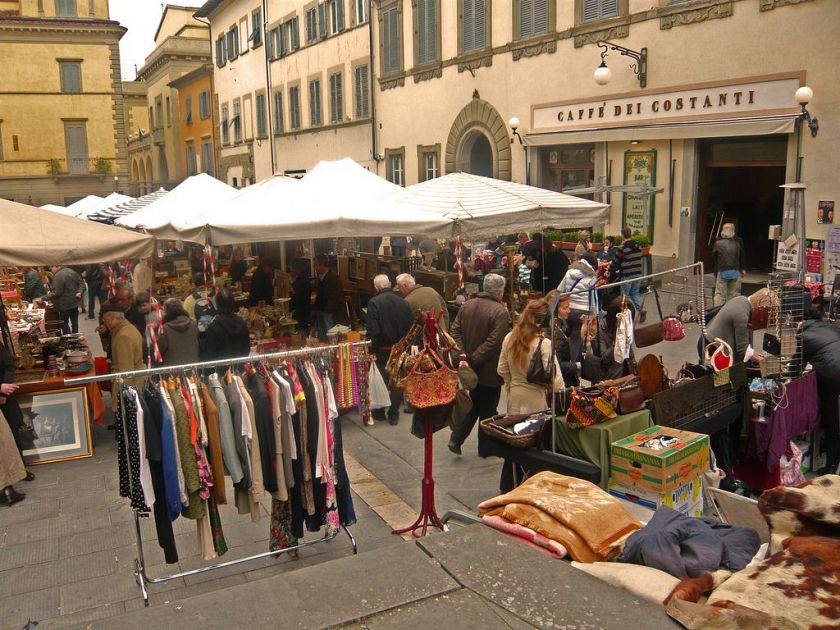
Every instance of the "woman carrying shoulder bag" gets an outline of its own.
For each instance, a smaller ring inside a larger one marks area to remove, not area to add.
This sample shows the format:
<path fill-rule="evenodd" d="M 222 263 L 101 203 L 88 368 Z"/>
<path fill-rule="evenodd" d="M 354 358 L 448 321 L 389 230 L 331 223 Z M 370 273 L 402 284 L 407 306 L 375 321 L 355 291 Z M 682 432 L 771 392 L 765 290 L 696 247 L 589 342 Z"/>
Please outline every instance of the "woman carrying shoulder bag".
<path fill-rule="evenodd" d="M 553 374 L 553 383 L 555 391 L 563 390 L 564 386 L 563 377 L 557 360 L 551 354 L 551 340 L 541 335 L 542 325 L 548 313 L 549 305 L 545 300 L 531 300 L 524 309 L 512 331 L 503 340 L 497 371 L 505 383 L 507 392 L 508 414 L 525 414 L 547 409 L 546 394 L 551 384 L 530 382 L 528 377 L 535 371 L 541 374 Z M 536 363 L 537 370 L 531 369 L 531 362 L 540 361 L 542 370 Z M 548 368 L 553 364 L 553 371 Z"/>

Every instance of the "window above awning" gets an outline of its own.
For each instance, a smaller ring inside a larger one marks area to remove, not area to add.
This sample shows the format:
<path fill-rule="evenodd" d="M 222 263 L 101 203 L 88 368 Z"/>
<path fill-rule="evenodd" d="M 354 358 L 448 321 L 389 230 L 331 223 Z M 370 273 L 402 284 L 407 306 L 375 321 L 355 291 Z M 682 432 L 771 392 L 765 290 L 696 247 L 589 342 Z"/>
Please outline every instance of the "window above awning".
<path fill-rule="evenodd" d="M 564 131 L 525 134 L 524 139 L 526 146 L 544 146 L 612 141 L 686 139 L 768 135 L 793 133 L 795 126 L 795 122 L 802 114 L 796 113 L 781 115 L 673 122 L 636 126 L 630 125 L 606 128 L 602 127 Z"/>

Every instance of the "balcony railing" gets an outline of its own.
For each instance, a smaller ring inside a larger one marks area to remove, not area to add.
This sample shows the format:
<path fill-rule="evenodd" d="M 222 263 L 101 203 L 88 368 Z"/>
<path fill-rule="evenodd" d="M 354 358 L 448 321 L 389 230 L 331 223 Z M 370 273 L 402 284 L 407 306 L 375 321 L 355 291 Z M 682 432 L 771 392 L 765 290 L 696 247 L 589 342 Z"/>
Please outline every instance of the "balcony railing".
<path fill-rule="evenodd" d="M 65 176 L 82 176 L 97 175 L 101 177 L 108 175 L 114 171 L 114 160 L 111 158 L 76 158 L 73 157 L 65 159 L 52 159 L 45 162 L 46 167 L 45 170 L 46 174 L 56 177 Z"/>
<path fill-rule="evenodd" d="M 155 145 L 163 145 L 165 141 L 164 138 L 164 131 L 162 127 L 158 127 L 152 130 L 152 139 Z"/>

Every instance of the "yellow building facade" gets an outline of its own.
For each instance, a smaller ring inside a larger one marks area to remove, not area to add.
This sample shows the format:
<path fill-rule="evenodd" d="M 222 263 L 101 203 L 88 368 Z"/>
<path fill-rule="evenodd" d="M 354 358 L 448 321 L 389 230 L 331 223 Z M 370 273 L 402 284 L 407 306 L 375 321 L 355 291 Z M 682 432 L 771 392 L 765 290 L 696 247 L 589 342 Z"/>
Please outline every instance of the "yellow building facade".
<path fill-rule="evenodd" d="M 179 148 L 181 168 L 186 177 L 202 172 L 214 176 L 217 170 L 216 165 L 215 132 L 217 123 L 213 105 L 213 64 L 205 64 L 170 83 L 170 87 L 177 89 L 178 101 L 180 148 Z"/>
<path fill-rule="evenodd" d="M 118 44 L 126 29 L 110 20 L 107 0 L 7 0 L 0 3 L 0 57 L 4 60 L 0 84 L 0 197 L 37 205 L 48 203 L 64 205 L 90 194 L 108 195 L 128 180 L 125 119 Z"/>
<path fill-rule="evenodd" d="M 187 176 L 181 156 L 181 122 L 178 103 L 178 90 L 170 85 L 175 80 L 210 62 L 210 43 L 207 25 L 193 17 L 195 9 L 166 4 L 155 37 L 155 47 L 138 73 L 138 80 L 145 88 L 148 117 L 148 131 L 139 135 L 135 129 L 128 145 L 132 194 L 141 194 L 161 188 L 171 189 Z"/>

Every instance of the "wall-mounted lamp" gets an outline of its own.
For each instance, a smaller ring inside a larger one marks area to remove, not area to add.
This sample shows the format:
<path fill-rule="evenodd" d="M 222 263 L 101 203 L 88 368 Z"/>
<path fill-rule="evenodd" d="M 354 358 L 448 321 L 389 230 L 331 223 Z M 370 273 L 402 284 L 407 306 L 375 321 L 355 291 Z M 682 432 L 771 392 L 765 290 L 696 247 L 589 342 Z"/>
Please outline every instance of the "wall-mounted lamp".
<path fill-rule="evenodd" d="M 603 40 L 597 42 L 598 47 L 601 48 L 601 63 L 595 71 L 593 77 L 596 83 L 600 85 L 606 85 L 611 79 L 612 73 L 606 62 L 606 56 L 610 50 L 618 52 L 623 56 L 627 56 L 635 60 L 635 63 L 631 63 L 630 67 L 639 79 L 640 87 L 646 87 L 647 71 L 647 48 L 643 47 L 640 51 L 635 51 Z"/>
<path fill-rule="evenodd" d="M 641 141 L 637 140 L 632 140 L 631 139 L 630 144 L 634 146 L 641 144 Z"/>
<path fill-rule="evenodd" d="M 819 129 L 818 118 L 812 118 L 806 107 L 811 101 L 813 97 L 813 90 L 807 86 L 802 86 L 796 91 L 795 96 L 796 101 L 801 107 L 803 120 L 805 120 L 811 132 L 812 137 L 816 137 Z"/>
<path fill-rule="evenodd" d="M 520 145 L 524 145 L 524 142 L 521 136 L 517 131 L 520 125 L 520 118 L 514 116 L 509 119 L 508 123 L 511 128 L 513 134 L 519 141 Z"/>

